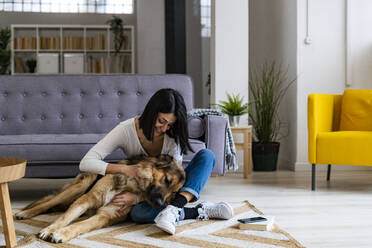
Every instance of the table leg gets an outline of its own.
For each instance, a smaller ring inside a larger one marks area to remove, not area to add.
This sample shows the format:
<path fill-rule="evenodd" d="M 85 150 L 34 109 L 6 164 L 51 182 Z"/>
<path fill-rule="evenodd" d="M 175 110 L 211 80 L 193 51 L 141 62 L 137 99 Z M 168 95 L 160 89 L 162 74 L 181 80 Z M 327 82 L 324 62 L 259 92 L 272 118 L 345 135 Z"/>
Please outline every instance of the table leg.
<path fill-rule="evenodd" d="M 249 153 L 248 136 L 248 130 L 244 131 L 244 163 L 244 178 L 248 178 L 248 174 L 250 173 L 249 168 Z"/>
<path fill-rule="evenodd" d="M 14 247 L 17 245 L 15 232 L 13 218 L 8 188 L 8 184 L 6 183 L 1 183 L 0 186 L 0 207 L 2 219 L 2 222 L 4 233 L 6 244 L 6 248 L 9 248 Z"/>
<path fill-rule="evenodd" d="M 248 154 L 249 152 L 248 168 L 249 168 L 248 171 L 249 174 L 252 173 L 253 168 L 252 159 L 252 128 L 250 128 L 248 132 Z"/>

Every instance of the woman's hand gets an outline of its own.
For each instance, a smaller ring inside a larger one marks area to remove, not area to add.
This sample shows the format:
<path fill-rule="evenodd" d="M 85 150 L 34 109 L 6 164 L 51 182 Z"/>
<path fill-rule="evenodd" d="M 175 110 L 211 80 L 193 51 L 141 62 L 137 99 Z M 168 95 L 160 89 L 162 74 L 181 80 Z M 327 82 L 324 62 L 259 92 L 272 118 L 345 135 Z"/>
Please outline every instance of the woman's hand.
<path fill-rule="evenodd" d="M 113 204 L 121 207 L 120 210 L 121 211 L 125 210 L 125 209 L 134 205 L 137 203 L 137 195 L 133 193 L 129 192 L 124 192 L 115 196 L 112 201 Z"/>
<path fill-rule="evenodd" d="M 122 165 L 121 173 L 129 177 L 131 177 L 137 179 L 138 179 L 138 165 Z"/>

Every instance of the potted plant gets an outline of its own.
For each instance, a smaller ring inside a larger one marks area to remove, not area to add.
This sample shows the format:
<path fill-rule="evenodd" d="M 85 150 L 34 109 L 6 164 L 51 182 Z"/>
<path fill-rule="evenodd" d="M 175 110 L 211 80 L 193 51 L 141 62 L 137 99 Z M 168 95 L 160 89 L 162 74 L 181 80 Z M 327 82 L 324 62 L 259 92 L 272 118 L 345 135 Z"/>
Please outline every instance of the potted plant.
<path fill-rule="evenodd" d="M 287 71 L 283 71 L 281 64 L 277 65 L 275 61 L 269 63 L 265 62 L 259 70 L 250 70 L 249 85 L 251 99 L 249 109 L 249 116 L 250 122 L 253 126 L 254 134 L 254 140 L 252 148 L 253 169 L 256 171 L 271 171 L 276 170 L 280 143 L 279 144 L 281 124 L 278 113 L 279 107 L 285 95 L 291 84 L 295 82 L 295 80 L 287 80 Z"/>
<path fill-rule="evenodd" d="M 28 68 L 30 73 L 34 73 L 35 72 L 36 64 L 37 66 L 37 61 L 35 59 L 31 58 L 31 59 L 26 60 L 26 64 Z"/>
<path fill-rule="evenodd" d="M 219 104 L 216 104 L 221 110 L 224 113 L 228 115 L 230 124 L 232 126 L 238 126 L 239 124 L 240 116 L 244 114 L 248 113 L 248 103 L 244 103 L 244 99 L 243 95 L 241 98 L 240 94 L 235 95 L 233 94 L 226 93 L 227 99 L 227 101 L 219 101 Z"/>
<path fill-rule="evenodd" d="M 108 20 L 105 24 L 109 24 L 114 35 L 114 45 L 115 55 L 120 51 L 124 44 L 125 39 L 124 32 L 124 24 L 122 19 L 116 16 L 113 16 L 112 19 Z"/>
<path fill-rule="evenodd" d="M 11 33 L 9 28 L 4 28 L 0 29 L 0 74 L 8 74 L 9 72 L 8 67 L 9 69 L 11 53 L 9 49 L 8 48 L 11 36 Z"/>

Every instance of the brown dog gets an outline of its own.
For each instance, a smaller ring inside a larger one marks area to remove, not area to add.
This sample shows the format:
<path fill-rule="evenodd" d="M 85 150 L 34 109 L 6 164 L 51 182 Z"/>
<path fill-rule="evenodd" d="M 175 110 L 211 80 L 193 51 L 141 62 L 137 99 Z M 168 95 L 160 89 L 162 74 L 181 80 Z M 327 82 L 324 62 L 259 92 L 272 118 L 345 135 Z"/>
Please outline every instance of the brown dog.
<path fill-rule="evenodd" d="M 139 157 L 129 160 L 120 161 L 119 163 L 130 165 L 138 164 L 138 178 L 134 179 L 121 174 L 110 174 L 106 175 L 94 183 L 99 175 L 88 173 L 83 173 L 78 175 L 71 184 L 67 185 L 58 193 L 54 195 L 50 195 L 27 206 L 20 212 L 15 215 L 17 219 L 23 219 L 30 218 L 45 212 L 70 206 L 65 213 L 58 218 L 55 222 L 40 231 L 38 235 L 41 239 L 48 240 L 57 243 L 62 242 L 66 242 L 80 235 L 96 229 L 103 228 L 114 224 L 124 220 L 130 211 L 130 207 L 120 211 L 120 206 L 113 205 L 111 201 L 116 194 L 124 191 L 128 191 L 139 195 L 149 203 L 155 207 L 159 207 L 167 203 L 171 200 L 173 193 L 178 191 L 184 183 L 185 179 L 185 173 L 182 167 L 171 157 L 167 155 L 161 155 L 158 157 Z M 88 219 L 68 225 L 73 221 L 90 209 L 96 209 L 95 214 Z"/>

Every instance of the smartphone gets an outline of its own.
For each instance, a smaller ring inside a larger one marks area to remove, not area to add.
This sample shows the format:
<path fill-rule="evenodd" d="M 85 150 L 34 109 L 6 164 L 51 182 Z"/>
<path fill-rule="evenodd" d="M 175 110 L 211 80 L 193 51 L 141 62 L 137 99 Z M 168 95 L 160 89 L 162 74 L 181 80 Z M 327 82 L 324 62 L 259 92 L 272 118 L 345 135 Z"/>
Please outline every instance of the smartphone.
<path fill-rule="evenodd" d="M 263 217 L 257 216 L 259 217 L 246 218 L 242 219 L 238 219 L 239 222 L 245 224 L 249 223 L 253 223 L 257 222 L 266 221 L 267 219 Z"/>

